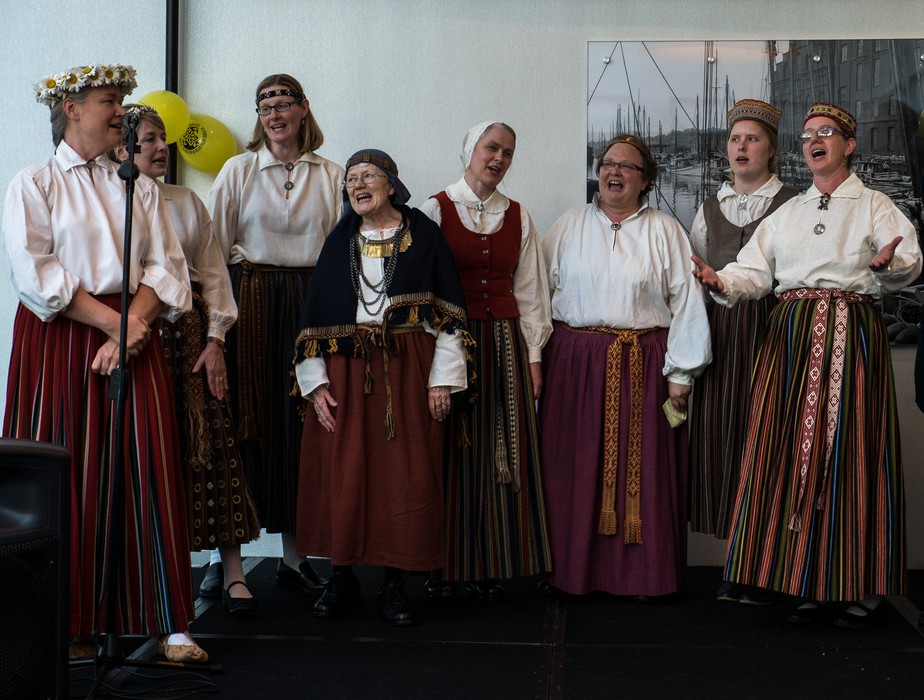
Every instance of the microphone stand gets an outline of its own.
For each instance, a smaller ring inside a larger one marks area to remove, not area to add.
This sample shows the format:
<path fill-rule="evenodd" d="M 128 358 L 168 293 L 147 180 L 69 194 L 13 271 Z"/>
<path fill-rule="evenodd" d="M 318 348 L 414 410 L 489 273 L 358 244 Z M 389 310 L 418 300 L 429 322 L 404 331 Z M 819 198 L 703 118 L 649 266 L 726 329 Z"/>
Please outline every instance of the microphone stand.
<path fill-rule="evenodd" d="M 127 111 L 121 122 L 128 130 L 126 141 L 127 157 L 118 167 L 118 175 L 125 183 L 126 194 L 125 209 L 118 367 L 110 374 L 109 398 L 116 403 L 113 431 L 109 496 L 109 514 L 104 578 L 97 610 L 97 625 L 101 616 L 102 599 L 105 599 L 105 623 L 99 633 L 99 643 L 96 661 L 96 676 L 87 698 L 95 698 L 97 692 L 107 676 L 115 667 L 129 665 L 136 667 L 186 669 L 204 671 L 221 672 L 221 666 L 216 664 L 186 664 L 181 662 L 129 659 L 124 658 L 115 629 L 119 576 L 124 564 L 122 560 L 123 537 L 121 525 L 123 518 L 123 471 L 125 463 L 124 444 L 124 414 L 131 374 L 126 366 L 127 317 L 129 306 L 129 285 L 131 266 L 132 221 L 135 184 L 140 172 L 134 162 L 135 154 L 140 148 L 136 133 L 140 116 Z"/>

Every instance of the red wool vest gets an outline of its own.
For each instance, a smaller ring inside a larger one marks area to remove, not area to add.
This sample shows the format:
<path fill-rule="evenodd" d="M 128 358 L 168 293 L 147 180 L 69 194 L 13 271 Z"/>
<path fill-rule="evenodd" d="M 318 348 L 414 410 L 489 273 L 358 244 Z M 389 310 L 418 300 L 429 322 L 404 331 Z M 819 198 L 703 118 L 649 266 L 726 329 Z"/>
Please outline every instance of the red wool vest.
<path fill-rule="evenodd" d="M 445 192 L 441 191 L 433 197 L 439 203 L 442 219 L 440 227 L 451 249 L 461 278 L 469 319 L 483 320 L 520 317 L 513 293 L 513 274 L 517 266 L 520 250 L 521 226 L 520 205 L 511 199 L 501 229 L 491 234 L 480 234 L 467 229 L 460 220 L 454 204 Z"/>

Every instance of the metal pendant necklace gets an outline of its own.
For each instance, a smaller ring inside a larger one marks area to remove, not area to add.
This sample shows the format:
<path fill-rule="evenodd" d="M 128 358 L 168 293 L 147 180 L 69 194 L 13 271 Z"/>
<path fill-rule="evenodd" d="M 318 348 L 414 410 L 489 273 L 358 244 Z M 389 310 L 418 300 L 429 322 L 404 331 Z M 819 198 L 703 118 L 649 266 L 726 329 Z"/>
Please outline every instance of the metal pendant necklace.
<path fill-rule="evenodd" d="M 391 253 L 386 264 L 382 279 L 379 283 L 373 284 L 364 273 L 362 255 L 364 245 L 362 236 L 358 229 L 353 235 L 353 240 L 350 247 L 350 265 L 351 279 L 357 298 L 369 316 L 375 318 L 382 310 L 387 300 L 389 288 L 394 276 L 398 257 L 407 228 L 407 221 L 403 219 L 401 226 L 392 239 Z M 374 295 L 373 299 L 366 301 L 363 286 L 367 287 Z"/>
<path fill-rule="evenodd" d="M 827 211 L 831 196 L 829 193 L 822 193 L 818 209 L 822 211 Z M 815 225 L 814 230 L 815 235 L 820 235 L 824 233 L 826 229 L 825 225 L 821 221 L 823 215 L 819 215 L 819 222 Z"/>

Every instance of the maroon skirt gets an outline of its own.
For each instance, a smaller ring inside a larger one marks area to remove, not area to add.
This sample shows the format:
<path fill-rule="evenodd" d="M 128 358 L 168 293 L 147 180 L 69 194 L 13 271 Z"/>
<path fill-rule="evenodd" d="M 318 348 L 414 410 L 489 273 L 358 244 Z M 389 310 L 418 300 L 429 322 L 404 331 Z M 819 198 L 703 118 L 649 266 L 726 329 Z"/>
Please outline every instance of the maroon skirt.
<path fill-rule="evenodd" d="M 128 392 L 124 415 L 122 486 L 118 495 L 112 492 L 112 447 L 116 404 L 109 398 L 110 378 L 91 372 L 90 365 L 107 338 L 102 331 L 60 316 L 45 323 L 20 304 L 16 315 L 3 430 L 4 436 L 43 441 L 65 446 L 71 454 L 70 589 L 69 630 L 73 636 L 109 629 L 106 599 L 99 601 L 109 565 L 117 570 L 114 633 L 150 635 L 185 630 L 194 617 L 186 514 L 172 383 L 164 359 L 162 345 L 154 337 L 128 364 Z M 116 294 L 97 298 L 116 310 L 120 300 Z M 118 498 L 121 514 L 116 521 L 112 516 L 112 504 Z M 113 552 L 112 537 L 116 532 L 121 545 Z"/>
<path fill-rule="evenodd" d="M 413 571 L 437 569 L 443 565 L 443 425 L 429 415 L 427 384 L 435 346 L 434 337 L 422 331 L 394 334 L 386 373 L 382 346 L 363 342 L 368 358 L 333 355 L 327 359 L 330 392 L 338 404 L 335 410 L 336 429 L 330 434 L 319 425 L 313 410 L 307 412 L 301 446 L 297 518 L 297 552 L 329 557 L 334 565 L 360 564 L 393 567 Z M 386 386 L 390 386 L 394 436 L 389 438 L 387 428 L 388 404 Z M 371 393 L 366 394 L 367 370 L 372 373 Z"/>
<path fill-rule="evenodd" d="M 631 390 L 629 352 L 622 352 L 620 396 L 620 430 L 615 502 L 617 534 L 599 534 L 603 486 L 604 419 L 607 355 L 614 336 L 601 332 L 580 332 L 558 322 L 542 359 L 545 373 L 540 410 L 540 435 L 553 569 L 550 581 L 555 587 L 572 594 L 603 591 L 618 595 L 665 595 L 679 590 L 686 563 L 688 448 L 686 423 L 673 430 L 667 421 L 661 405 L 668 399 L 667 381 L 662 374 L 669 329 L 657 329 L 639 337 L 642 364 L 640 500 L 641 544 L 625 543 L 626 498 Z"/>

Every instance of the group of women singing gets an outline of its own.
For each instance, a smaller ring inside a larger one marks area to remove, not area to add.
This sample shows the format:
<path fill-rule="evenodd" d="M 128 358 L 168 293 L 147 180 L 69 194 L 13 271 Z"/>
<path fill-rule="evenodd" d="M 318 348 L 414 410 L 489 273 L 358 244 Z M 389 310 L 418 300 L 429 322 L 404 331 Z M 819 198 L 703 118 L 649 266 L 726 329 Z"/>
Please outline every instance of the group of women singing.
<path fill-rule="evenodd" d="M 342 168 L 316 154 L 324 139 L 300 83 L 286 73 L 267 76 L 255 90 L 256 126 L 246 152 L 227 161 L 203 204 L 188 188 L 162 184 L 168 157 L 164 124 L 150 106 L 121 104 L 137 83 L 129 66 L 97 65 L 72 69 L 39 82 L 36 98 L 50 107 L 55 155 L 14 178 L 4 205 L 3 236 L 19 298 L 2 434 L 66 445 L 72 454 L 70 632 L 76 643 L 106 632 L 158 635 L 158 650 L 173 661 L 205 662 L 207 654 L 187 633 L 193 614 L 188 551 L 215 551 L 199 594 L 220 597 L 230 614 L 257 608 L 242 569 L 240 547 L 265 529 L 284 534 L 277 581 L 317 595 L 313 615 L 333 619 L 353 612 L 363 601 L 355 564 L 382 567 L 376 610 L 392 625 L 415 624 L 403 573 L 427 572 L 426 595 L 435 602 L 456 599 L 460 583 L 480 601 L 500 602 L 505 578 L 540 575 L 542 590 L 654 598 L 679 592 L 685 567 L 687 526 L 730 539 L 722 598 L 762 603 L 775 591 L 804 598 L 791 620 L 815 620 L 837 603 L 838 624 L 861 627 L 874 621 L 882 595 L 901 593 L 906 585 L 901 453 L 887 337 L 872 301 L 918 277 L 922 258 L 914 229 L 883 194 L 866 189 L 848 167 L 856 142 L 854 117 L 832 104 L 812 105 L 800 138 L 814 185 L 802 195 L 772 175 L 780 112 L 764 102 L 743 99 L 729 113 L 728 155 L 732 179 L 702 206 L 689 238 L 677 221 L 647 205 L 659 168 L 644 140 L 629 134 L 613 137 L 596 160 L 600 186 L 591 203 L 567 211 L 541 239 L 526 208 L 498 190 L 516 153 L 516 132 L 500 120 L 478 123 L 462 139 L 462 178 L 413 208 L 394 159 L 378 148 L 359 149 Z M 120 350 L 124 191 L 115 162 L 127 158 L 125 112 L 137 119 L 139 177 L 132 223 L 126 351 L 130 375 L 124 444 L 113 445 L 114 408 L 107 395 Z M 115 449 L 123 454 L 123 494 L 109 491 Z M 307 556 L 330 558 L 330 578 L 316 573 Z M 109 521 L 115 498 L 125 505 L 121 523 Z M 119 549 L 106 546 L 113 527 L 123 532 Z M 114 566 L 116 586 L 103 586 Z"/>

